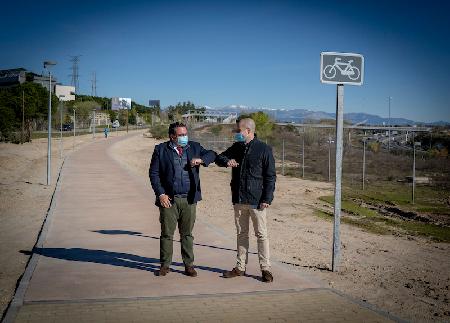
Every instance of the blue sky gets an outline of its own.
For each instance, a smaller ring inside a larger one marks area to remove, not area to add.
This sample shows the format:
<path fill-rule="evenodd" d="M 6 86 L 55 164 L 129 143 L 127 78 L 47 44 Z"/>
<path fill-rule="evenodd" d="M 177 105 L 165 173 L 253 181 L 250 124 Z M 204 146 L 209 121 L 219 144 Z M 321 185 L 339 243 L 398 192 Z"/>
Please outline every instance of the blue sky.
<path fill-rule="evenodd" d="M 450 20 L 447 16 L 450 6 L 446 1 L 382 1 L 107 1 L 75 1 L 68 3 L 55 1 L 6 2 L 2 4 L 2 19 L 0 23 L 0 69 L 22 67 L 41 73 L 43 60 L 50 59 L 58 62 L 53 71 L 60 82 L 70 84 L 70 55 L 81 55 L 79 67 L 81 93 L 90 94 L 92 71 L 97 72 L 97 95 L 130 97 L 137 102 L 147 104 L 149 99 L 160 99 L 163 106 L 189 100 L 197 104 L 216 107 L 237 104 L 260 107 L 285 108 L 304 108 L 329 112 L 335 112 L 335 86 L 319 83 L 320 51 L 336 51 L 362 53 L 365 58 L 365 77 L 363 86 L 345 86 L 345 112 L 365 112 L 386 117 L 388 113 L 388 96 L 392 96 L 392 116 L 422 121 L 450 120 L 450 44 L 449 40 Z"/>

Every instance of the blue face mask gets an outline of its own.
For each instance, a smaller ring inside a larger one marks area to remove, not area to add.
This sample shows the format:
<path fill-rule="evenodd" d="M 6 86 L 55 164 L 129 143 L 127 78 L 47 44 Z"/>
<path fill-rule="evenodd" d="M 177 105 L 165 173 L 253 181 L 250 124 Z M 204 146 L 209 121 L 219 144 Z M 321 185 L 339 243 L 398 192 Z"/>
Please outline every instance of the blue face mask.
<path fill-rule="evenodd" d="M 239 132 L 240 133 L 235 133 L 235 134 L 234 138 L 236 142 L 245 142 L 246 140 L 246 139 L 243 134 Z"/>
<path fill-rule="evenodd" d="M 179 136 L 177 137 L 177 141 L 178 145 L 180 145 L 182 147 L 186 146 L 188 142 L 188 137 L 187 135 L 185 136 Z"/>

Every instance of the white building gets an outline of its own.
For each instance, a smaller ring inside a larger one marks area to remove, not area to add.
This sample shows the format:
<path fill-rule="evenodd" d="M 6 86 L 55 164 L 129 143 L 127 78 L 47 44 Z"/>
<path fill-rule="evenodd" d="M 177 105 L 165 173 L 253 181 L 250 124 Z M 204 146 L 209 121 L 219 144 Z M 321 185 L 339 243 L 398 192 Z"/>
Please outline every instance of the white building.
<path fill-rule="evenodd" d="M 98 125 L 109 125 L 111 124 L 111 120 L 110 119 L 109 113 L 101 112 L 96 112 L 95 115 L 95 124 Z"/>
<path fill-rule="evenodd" d="M 75 100 L 75 87 L 73 86 L 68 86 L 60 85 L 56 84 L 55 89 L 55 95 L 62 101 L 71 101 Z"/>

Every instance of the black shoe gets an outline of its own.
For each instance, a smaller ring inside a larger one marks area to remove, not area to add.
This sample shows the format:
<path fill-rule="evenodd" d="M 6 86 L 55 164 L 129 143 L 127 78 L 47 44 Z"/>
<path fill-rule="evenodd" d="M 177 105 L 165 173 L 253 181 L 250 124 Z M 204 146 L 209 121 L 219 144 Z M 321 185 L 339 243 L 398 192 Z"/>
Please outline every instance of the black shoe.
<path fill-rule="evenodd" d="M 232 278 L 245 275 L 245 271 L 241 271 L 236 267 L 229 271 L 224 272 L 223 277 L 226 278 Z"/>
<path fill-rule="evenodd" d="M 185 269 L 185 274 L 188 276 L 193 277 L 197 277 L 197 273 L 193 266 L 186 266 Z"/>
<path fill-rule="evenodd" d="M 262 270 L 262 281 L 265 282 L 270 283 L 268 282 L 273 282 L 273 277 L 271 272 L 267 270 Z"/>
<path fill-rule="evenodd" d="M 167 266 L 163 266 L 165 265 L 161 266 L 160 270 L 159 271 L 159 276 L 165 276 L 170 272 L 170 268 Z"/>

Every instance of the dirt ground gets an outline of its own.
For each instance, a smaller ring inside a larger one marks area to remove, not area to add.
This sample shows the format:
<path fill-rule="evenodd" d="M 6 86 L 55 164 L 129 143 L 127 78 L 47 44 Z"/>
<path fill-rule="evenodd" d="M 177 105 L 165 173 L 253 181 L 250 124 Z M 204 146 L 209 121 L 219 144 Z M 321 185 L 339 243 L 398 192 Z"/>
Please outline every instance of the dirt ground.
<path fill-rule="evenodd" d="M 274 202 L 268 213 L 268 227 L 273 258 L 290 265 L 295 269 L 309 272 L 329 285 L 358 299 L 364 300 L 400 317 L 412 321 L 450 321 L 449 293 L 450 279 L 450 244 L 431 242 L 421 238 L 408 236 L 379 236 L 348 225 L 342 224 L 342 255 L 339 273 L 330 272 L 332 236 L 332 222 L 313 216 L 314 207 L 327 207 L 318 200 L 319 196 L 332 194 L 333 188 L 327 183 L 309 181 L 279 175 Z M 54 186 L 46 186 L 46 139 L 40 139 L 21 145 L 0 143 L 0 256 L 0 311 L 4 311 L 14 292 L 16 283 L 23 272 L 29 258 L 19 250 L 29 250 L 33 247 L 49 205 Z M 204 201 L 200 202 L 198 208 L 198 220 L 207 222 L 223 231 L 231 239 L 235 239 L 235 231 L 229 186 L 230 170 L 213 166 L 202 169 L 201 177 Z M 148 166 L 156 140 L 139 135 L 117 143 L 110 149 L 110 154 L 131 172 L 137 174 L 142 182 L 148 185 Z M 52 181 L 56 180 L 60 165 L 59 152 L 59 143 L 56 138 L 53 142 L 53 154 Z M 88 135 L 77 137 L 75 149 L 92 141 L 92 137 Z M 72 139 L 68 138 L 64 140 L 65 155 L 72 150 Z M 251 239 L 251 247 L 256 248 L 255 238 Z"/>
<path fill-rule="evenodd" d="M 0 275 L 0 313 L 4 312 L 14 293 L 17 281 L 23 273 L 30 256 L 19 252 L 23 250 L 29 251 L 33 248 L 47 212 L 61 165 L 59 139 L 52 139 L 52 185 L 46 186 L 47 177 L 46 173 L 47 161 L 47 139 L 35 139 L 31 142 L 21 145 L 6 143 L 0 143 Z M 64 148 L 64 155 L 68 154 L 86 144 L 92 142 L 92 135 L 77 136 L 74 142 L 72 137 L 63 138 Z M 95 140 L 105 140 L 99 133 Z M 124 135 L 120 131 L 117 135 Z"/>
<path fill-rule="evenodd" d="M 450 248 L 449 244 L 432 242 L 422 238 L 409 236 L 377 235 L 346 224 L 341 224 L 341 238 L 342 242 L 340 271 L 336 273 L 331 272 L 332 222 L 313 215 L 313 209 L 327 207 L 317 197 L 333 194 L 333 187 L 328 183 L 310 181 L 278 175 L 275 199 L 268 213 L 268 226 L 272 257 L 291 266 L 296 269 L 308 272 L 332 287 L 360 300 L 366 301 L 388 312 L 407 320 L 419 322 L 428 321 L 450 321 L 450 315 Z M 205 221 L 221 230 L 234 240 L 235 231 L 229 184 L 231 174 L 229 170 L 212 165 L 201 170 L 203 201 L 198 204 L 198 221 Z M 137 136 L 115 144 L 110 151 L 111 155 L 130 171 L 138 175 L 143 182 L 148 182 L 148 170 L 151 153 L 156 142 L 154 139 Z M 256 248 L 256 240 L 252 238 L 251 247 Z M 229 264 L 230 270 L 235 264 Z"/>

